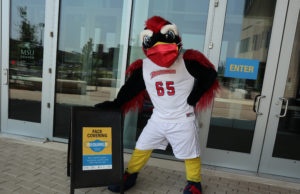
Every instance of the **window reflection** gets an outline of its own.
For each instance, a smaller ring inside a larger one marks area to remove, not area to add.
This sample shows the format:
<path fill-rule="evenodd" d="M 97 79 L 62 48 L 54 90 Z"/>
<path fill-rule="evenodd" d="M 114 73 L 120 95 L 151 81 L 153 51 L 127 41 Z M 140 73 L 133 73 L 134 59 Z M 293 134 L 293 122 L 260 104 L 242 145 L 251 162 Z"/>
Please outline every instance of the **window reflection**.
<path fill-rule="evenodd" d="M 100 0 L 84 1 L 78 0 L 62 0 L 60 7 L 60 16 L 59 37 L 57 55 L 56 80 L 56 95 L 55 118 L 55 123 L 54 136 L 59 137 L 68 137 L 70 114 L 70 108 L 74 105 L 91 106 L 102 101 L 111 100 L 115 97 L 117 90 L 117 85 L 120 80 L 118 76 L 120 69 L 119 61 L 121 28 L 123 7 L 123 0 L 117 0 L 112 1 Z"/>
<path fill-rule="evenodd" d="M 276 2 L 271 2 L 267 0 L 251 0 L 229 0 L 227 4 L 227 9 L 221 49 L 221 54 L 218 69 L 218 78 L 221 85 L 221 91 L 216 98 L 214 103 L 207 144 L 207 147 L 240 152 L 250 153 L 252 144 L 256 120 L 256 113 L 253 112 L 253 105 L 255 96 L 261 93 L 271 33 L 272 25 Z M 225 66 L 227 58 L 232 58 L 255 59 L 260 61 L 258 73 L 256 80 L 246 79 L 230 78 L 224 76 Z"/>
<path fill-rule="evenodd" d="M 147 19 L 155 15 L 163 17 L 170 21 L 175 23 L 179 29 L 179 33 L 182 39 L 184 49 L 188 49 L 192 48 L 203 52 L 206 29 L 207 18 L 208 12 L 209 0 L 191 0 L 187 1 L 177 0 L 167 0 L 163 1 L 159 0 L 138 0 L 134 1 L 131 31 L 129 50 L 128 65 L 138 59 L 142 59 L 146 58 L 142 50 L 141 43 L 139 40 L 140 33 L 144 28 L 144 24 Z M 139 115 L 137 112 L 132 112 L 126 115 L 124 126 L 124 147 L 132 149 L 135 147 L 135 143 L 147 122 L 151 115 L 153 107 L 149 98 L 144 101 L 144 106 L 142 111 Z M 166 152 L 158 151 L 155 152 L 172 155 L 172 151 L 169 145 Z"/>
<path fill-rule="evenodd" d="M 34 122 L 41 122 L 41 100 L 42 82 L 43 60 L 43 39 L 44 29 L 45 7 L 45 1 L 35 0 L 30 1 L 28 0 L 12 0 L 11 3 L 10 25 L 9 60 L 9 111 L 8 115 L 10 119 L 20 120 Z"/>

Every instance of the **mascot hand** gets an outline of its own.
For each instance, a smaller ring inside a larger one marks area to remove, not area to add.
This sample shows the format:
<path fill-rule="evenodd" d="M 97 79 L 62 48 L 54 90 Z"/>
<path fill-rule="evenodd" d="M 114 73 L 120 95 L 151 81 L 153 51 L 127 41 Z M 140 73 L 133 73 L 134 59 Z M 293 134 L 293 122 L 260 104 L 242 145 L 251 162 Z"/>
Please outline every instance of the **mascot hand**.
<path fill-rule="evenodd" d="M 101 103 L 99 103 L 94 105 L 94 107 L 102 109 L 117 108 L 119 107 L 115 101 L 105 101 Z"/>
<path fill-rule="evenodd" d="M 194 88 L 190 94 L 187 99 L 187 103 L 190 105 L 195 107 L 197 103 L 203 94 L 203 92 L 201 88 L 200 88 L 197 80 L 194 85 Z"/>

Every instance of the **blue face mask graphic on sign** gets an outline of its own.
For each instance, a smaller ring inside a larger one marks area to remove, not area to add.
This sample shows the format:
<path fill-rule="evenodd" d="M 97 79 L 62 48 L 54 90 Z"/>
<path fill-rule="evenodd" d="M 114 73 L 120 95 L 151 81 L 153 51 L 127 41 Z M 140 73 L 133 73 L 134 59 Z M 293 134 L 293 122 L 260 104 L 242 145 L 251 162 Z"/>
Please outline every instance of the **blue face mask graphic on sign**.
<path fill-rule="evenodd" d="M 93 141 L 88 143 L 88 147 L 94 151 L 95 152 L 101 152 L 106 146 L 107 148 L 106 143 L 105 141 L 101 141 L 97 139 L 98 140 Z"/>

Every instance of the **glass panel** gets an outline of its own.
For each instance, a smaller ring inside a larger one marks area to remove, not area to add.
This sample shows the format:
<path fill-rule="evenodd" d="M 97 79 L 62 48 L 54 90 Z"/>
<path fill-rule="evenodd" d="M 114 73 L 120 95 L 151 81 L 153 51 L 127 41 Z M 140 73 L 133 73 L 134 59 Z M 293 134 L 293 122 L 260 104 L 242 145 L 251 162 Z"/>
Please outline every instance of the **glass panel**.
<path fill-rule="evenodd" d="M 129 49 L 128 65 L 138 59 L 142 59 L 146 58 L 142 50 L 141 43 L 139 40 L 140 33 L 144 28 L 144 22 L 149 18 L 156 15 L 166 18 L 167 20 L 176 24 L 182 39 L 184 49 L 192 48 L 203 52 L 209 4 L 209 0 L 167 0 L 163 1 L 159 0 L 138 0 L 134 1 L 131 33 Z M 135 147 L 135 143 L 151 115 L 153 107 L 150 100 L 145 100 L 143 109 L 141 113 L 132 112 L 126 116 L 124 126 L 124 144 L 125 148 L 133 149 Z M 166 152 L 156 151 L 157 152 L 171 155 L 173 153 L 169 145 Z"/>
<path fill-rule="evenodd" d="M 116 0 L 112 1 L 102 0 L 93 0 L 89 1 L 75 0 L 62 0 L 60 7 L 60 16 L 59 37 L 57 55 L 56 80 L 56 95 L 54 137 L 68 137 L 71 105 L 93 106 L 95 104 L 105 100 L 113 100 L 116 94 L 117 86 L 119 81 L 120 67 L 119 61 L 121 29 L 123 6 L 123 0 Z"/>
<path fill-rule="evenodd" d="M 12 0 L 11 3 L 10 26 L 9 71 L 9 119 L 14 119 L 35 122 L 41 122 L 41 102 L 42 82 L 43 60 L 43 45 L 45 10 L 45 1 L 39 0 Z"/>
<path fill-rule="evenodd" d="M 262 0 L 228 0 L 227 9 L 219 63 L 218 68 L 218 77 L 221 87 L 221 91 L 216 98 L 214 103 L 207 144 L 207 147 L 211 148 L 234 151 L 241 152 L 250 153 L 252 144 L 256 121 L 256 113 L 253 112 L 253 103 L 255 96 L 261 93 L 267 57 L 276 1 Z M 255 59 L 259 61 L 259 66 L 257 79 L 245 79 L 225 77 L 224 72 L 227 58 Z"/>
<path fill-rule="evenodd" d="M 288 104 L 287 113 L 285 117 L 280 118 L 279 122 L 278 127 L 275 144 L 273 152 L 273 157 L 285 158 L 287 159 L 300 160 L 300 107 L 300 54 L 300 25 L 299 14 L 298 18 L 297 27 L 294 42 L 293 49 L 290 62 L 288 75 L 285 89 L 284 98 L 288 98 Z M 282 108 L 281 114 L 283 114 L 285 109 L 285 103 L 283 103 Z"/>

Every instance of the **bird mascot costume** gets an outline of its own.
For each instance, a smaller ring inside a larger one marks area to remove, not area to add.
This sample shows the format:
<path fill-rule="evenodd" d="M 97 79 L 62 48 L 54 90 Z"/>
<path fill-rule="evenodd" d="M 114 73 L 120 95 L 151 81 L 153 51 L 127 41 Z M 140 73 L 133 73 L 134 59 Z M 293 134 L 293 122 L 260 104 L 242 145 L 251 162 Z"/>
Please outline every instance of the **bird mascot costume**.
<path fill-rule="evenodd" d="M 148 57 L 144 59 L 139 59 L 130 65 L 126 72 L 128 78 L 125 83 L 121 88 L 115 100 L 101 103 L 94 105 L 101 108 L 116 107 L 121 107 L 124 112 L 137 108 L 141 110 L 143 103 L 144 97 L 148 94 L 154 107 L 152 116 L 148 121 L 141 134 L 136 144 L 136 146 L 124 175 L 124 189 L 126 190 L 134 186 L 139 172 L 148 160 L 153 149 L 166 149 L 169 142 L 172 147 L 173 151 L 176 158 L 185 160 L 187 184 L 183 192 L 197 194 L 202 192 L 201 185 L 201 168 L 200 153 L 198 135 L 198 128 L 195 113 L 207 108 L 212 101 L 215 94 L 219 87 L 218 83 L 216 79 L 217 75 L 213 64 L 201 53 L 195 50 L 187 50 L 181 53 L 182 45 L 181 40 L 176 25 L 158 16 L 153 16 L 146 21 L 144 30 L 140 33 L 144 54 Z M 120 186 L 110 186 L 109 190 L 116 192 L 120 192 Z"/>

